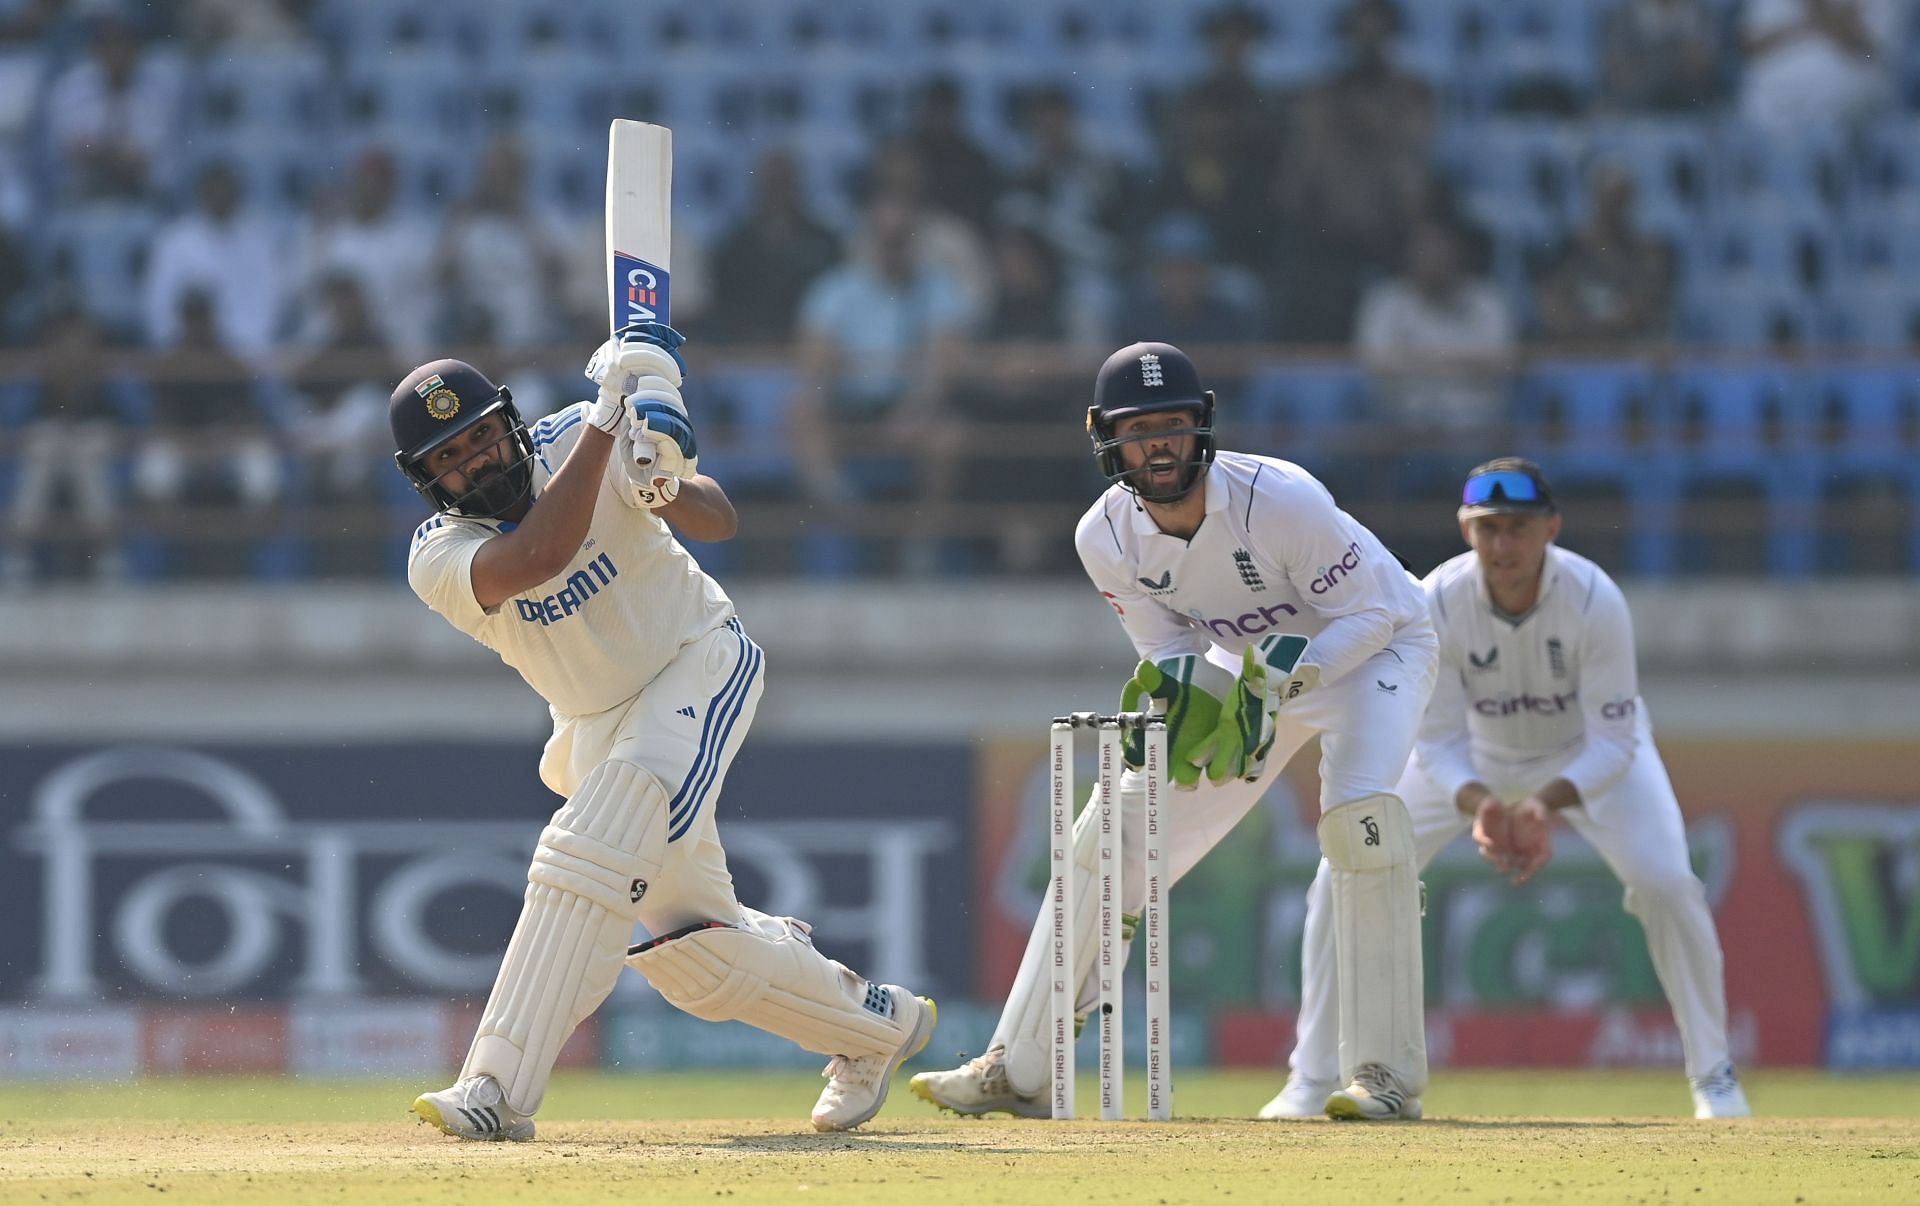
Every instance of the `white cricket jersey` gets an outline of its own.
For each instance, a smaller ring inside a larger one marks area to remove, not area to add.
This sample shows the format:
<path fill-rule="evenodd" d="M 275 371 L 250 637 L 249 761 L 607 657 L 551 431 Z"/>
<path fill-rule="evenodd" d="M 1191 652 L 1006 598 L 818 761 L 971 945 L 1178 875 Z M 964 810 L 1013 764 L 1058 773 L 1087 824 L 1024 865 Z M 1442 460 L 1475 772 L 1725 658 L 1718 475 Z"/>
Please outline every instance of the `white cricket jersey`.
<path fill-rule="evenodd" d="M 587 538 L 568 566 L 552 578 L 487 612 L 480 607 L 471 584 L 471 563 L 480 546 L 509 527 L 501 522 L 444 514 L 428 519 L 416 530 L 408 562 L 408 579 L 415 592 L 456 627 L 500 655 L 556 710 L 575 717 L 597 713 L 634 698 L 687 645 L 726 622 L 735 613 L 729 597 L 678 542 L 658 515 L 629 501 L 621 488 L 623 460 L 631 455 L 624 433 L 614 450 L 598 493 Z M 536 454 L 532 480 L 536 498 L 584 430 L 585 401 L 542 419 L 531 428 Z"/>
<path fill-rule="evenodd" d="M 1609 789 L 1631 766 L 1638 729 L 1645 720 L 1639 695 L 1630 615 L 1622 592 L 1606 573 L 1586 557 L 1549 545 L 1539 600 L 1525 616 L 1509 617 L 1493 606 L 1475 553 L 1465 552 L 1435 569 L 1424 581 L 1440 641 L 1439 678 L 1416 744 L 1418 760 L 1451 799 L 1466 782 L 1489 779 L 1488 763 L 1508 771 L 1518 762 L 1565 763 L 1553 777 L 1566 777 L 1588 801 Z"/>
<path fill-rule="evenodd" d="M 1268 633 L 1291 633 L 1311 638 L 1304 660 L 1320 667 L 1323 683 L 1335 680 L 1379 652 L 1404 631 L 1428 629 L 1425 601 L 1404 568 L 1370 531 L 1337 507 L 1327 488 L 1301 467 L 1278 459 L 1222 451 L 1204 475 L 1206 516 L 1191 541 L 1162 533 L 1131 492 L 1115 484 L 1081 517 L 1075 541 L 1089 578 L 1114 608 L 1139 654 L 1145 661 L 1217 649 L 1212 660 L 1237 670 L 1242 649 Z"/>

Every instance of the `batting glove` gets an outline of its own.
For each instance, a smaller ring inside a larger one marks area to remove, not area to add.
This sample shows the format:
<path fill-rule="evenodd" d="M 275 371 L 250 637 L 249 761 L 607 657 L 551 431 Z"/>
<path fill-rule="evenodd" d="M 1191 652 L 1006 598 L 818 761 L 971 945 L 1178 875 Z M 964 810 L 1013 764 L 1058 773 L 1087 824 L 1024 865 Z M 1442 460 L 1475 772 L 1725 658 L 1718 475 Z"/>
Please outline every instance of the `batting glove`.
<path fill-rule="evenodd" d="M 615 432 L 621 419 L 627 416 L 626 401 L 657 401 L 685 415 L 687 411 L 678 391 L 686 368 L 678 349 L 684 338 L 671 328 L 660 324 L 636 324 L 623 329 L 618 336 L 603 343 L 589 361 L 584 375 L 597 386 L 597 397 L 586 413 L 586 421 L 603 431 Z"/>

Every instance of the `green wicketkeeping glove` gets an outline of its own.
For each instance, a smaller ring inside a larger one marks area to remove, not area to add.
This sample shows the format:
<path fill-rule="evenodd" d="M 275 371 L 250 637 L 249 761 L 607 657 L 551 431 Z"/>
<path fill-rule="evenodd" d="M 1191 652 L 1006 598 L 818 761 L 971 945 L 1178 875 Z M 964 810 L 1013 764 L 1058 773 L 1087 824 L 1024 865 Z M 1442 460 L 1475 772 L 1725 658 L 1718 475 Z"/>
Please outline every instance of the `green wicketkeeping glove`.
<path fill-rule="evenodd" d="M 1244 648 L 1241 673 L 1226 696 L 1216 737 L 1206 768 L 1210 783 L 1218 785 L 1236 777 L 1253 782 L 1263 774 L 1266 760 L 1276 736 L 1275 716 L 1283 705 L 1319 683 L 1319 667 L 1301 661 L 1308 647 L 1308 638 L 1290 634 L 1274 634 Z"/>
<path fill-rule="evenodd" d="M 1153 661 L 1142 661 L 1122 691 L 1121 712 L 1140 711 L 1142 697 L 1160 701 L 1167 726 L 1167 776 L 1180 791 L 1196 788 L 1201 771 L 1211 759 L 1222 707 L 1222 697 L 1233 683 L 1229 673 L 1195 654 Z M 1123 743 L 1123 758 L 1128 766 L 1138 771 L 1144 764 L 1144 734 L 1134 733 Z"/>

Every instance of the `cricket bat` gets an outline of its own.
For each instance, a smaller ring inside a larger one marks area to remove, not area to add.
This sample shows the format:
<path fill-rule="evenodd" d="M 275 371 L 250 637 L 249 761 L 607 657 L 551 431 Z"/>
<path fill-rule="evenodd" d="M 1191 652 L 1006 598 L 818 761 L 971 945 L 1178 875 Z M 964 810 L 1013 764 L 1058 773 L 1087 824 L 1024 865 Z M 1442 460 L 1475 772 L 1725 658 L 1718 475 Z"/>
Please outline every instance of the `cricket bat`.
<path fill-rule="evenodd" d="M 634 323 L 669 323 L 672 133 L 665 127 L 627 119 L 614 119 L 610 127 L 605 200 L 606 245 L 611 335 Z"/>

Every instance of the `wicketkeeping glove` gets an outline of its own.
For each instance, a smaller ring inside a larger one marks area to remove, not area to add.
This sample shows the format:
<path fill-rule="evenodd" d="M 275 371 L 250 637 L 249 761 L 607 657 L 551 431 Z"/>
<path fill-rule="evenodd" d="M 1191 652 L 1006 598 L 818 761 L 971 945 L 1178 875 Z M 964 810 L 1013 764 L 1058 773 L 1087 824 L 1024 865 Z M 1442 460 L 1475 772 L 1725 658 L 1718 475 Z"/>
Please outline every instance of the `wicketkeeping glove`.
<path fill-rule="evenodd" d="M 1184 655 L 1155 662 L 1143 660 L 1123 690 L 1120 709 L 1125 712 L 1139 711 L 1142 697 L 1160 701 L 1167 726 L 1167 776 L 1179 790 L 1196 788 L 1201 770 L 1208 763 L 1219 723 L 1222 695 L 1233 684 L 1229 673 L 1197 655 Z M 1139 769 L 1144 765 L 1144 734 L 1133 733 L 1123 745 L 1123 759 L 1130 768 Z"/>
<path fill-rule="evenodd" d="M 1242 671 L 1227 694 L 1207 770 L 1209 781 L 1218 786 L 1233 777 L 1253 781 L 1262 775 L 1276 735 L 1275 717 L 1283 704 L 1319 684 L 1319 667 L 1301 661 L 1308 647 L 1308 638 L 1290 634 L 1275 634 L 1243 649 Z"/>

